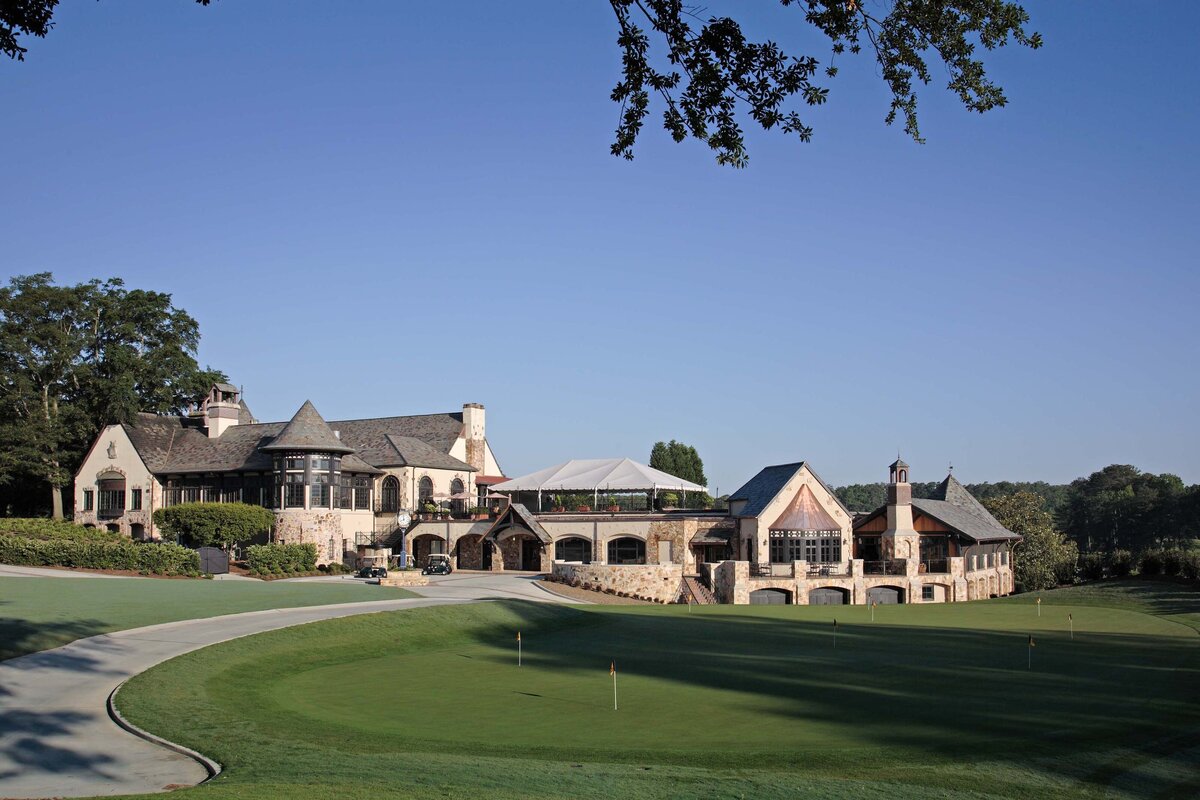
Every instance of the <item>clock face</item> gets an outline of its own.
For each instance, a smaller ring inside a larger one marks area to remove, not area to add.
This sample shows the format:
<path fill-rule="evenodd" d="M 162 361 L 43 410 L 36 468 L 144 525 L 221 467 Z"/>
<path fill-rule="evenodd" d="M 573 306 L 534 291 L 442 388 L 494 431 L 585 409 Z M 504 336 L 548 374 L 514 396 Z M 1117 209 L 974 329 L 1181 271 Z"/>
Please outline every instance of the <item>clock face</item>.
<path fill-rule="evenodd" d="M 402 527 L 407 527 L 411 520 L 411 515 L 407 512 L 401 512 L 397 519 L 398 524 Z"/>

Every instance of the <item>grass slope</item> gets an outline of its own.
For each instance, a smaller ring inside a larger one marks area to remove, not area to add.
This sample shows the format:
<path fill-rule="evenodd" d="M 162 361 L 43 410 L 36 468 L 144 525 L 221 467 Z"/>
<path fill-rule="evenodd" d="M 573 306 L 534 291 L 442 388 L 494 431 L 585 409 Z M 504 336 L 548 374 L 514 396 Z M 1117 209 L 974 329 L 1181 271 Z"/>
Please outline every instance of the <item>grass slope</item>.
<path fill-rule="evenodd" d="M 406 797 L 680 798 L 684 797 L 963 798 L 1194 797 L 1200 789 L 1200 638 L 1195 629 L 1154 613 L 1153 584 L 1046 594 L 1040 618 L 1029 598 L 952 605 L 880 607 L 872 624 L 864 607 L 705 607 L 561 607 L 519 603 L 490 603 L 354 617 L 272 632 L 187 654 L 133 679 L 120 694 L 121 710 L 141 726 L 212 755 L 227 768 L 217 780 L 187 793 L 213 798 Z M 1158 591 L 1175 615 L 1200 612 L 1197 595 L 1165 586 Z M 608 664 L 617 661 L 621 709 L 613 712 Z M 515 665 L 515 631 L 522 630 L 525 664 Z M 1035 636 L 1034 669 L 1027 671 L 1028 635 Z M 1067 634 L 1066 613 L 1074 616 L 1075 639 Z"/>
<path fill-rule="evenodd" d="M 53 647 L 96 634 L 166 622 L 258 610 L 411 597 L 411 592 L 347 581 L 344 585 L 325 583 L 157 580 L 145 579 L 0 577 L 0 660 Z"/>

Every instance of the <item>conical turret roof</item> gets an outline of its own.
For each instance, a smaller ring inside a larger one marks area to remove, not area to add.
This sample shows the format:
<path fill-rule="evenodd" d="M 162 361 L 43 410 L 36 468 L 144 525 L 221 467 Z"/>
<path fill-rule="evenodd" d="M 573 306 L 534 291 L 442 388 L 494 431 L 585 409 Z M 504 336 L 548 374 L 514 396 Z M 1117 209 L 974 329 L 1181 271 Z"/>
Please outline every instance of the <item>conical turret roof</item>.
<path fill-rule="evenodd" d="M 809 531 L 832 532 L 840 531 L 841 527 L 819 503 L 807 485 L 803 485 L 795 497 L 778 519 L 770 526 L 770 530 L 793 531 Z"/>
<path fill-rule="evenodd" d="M 284 450 L 299 451 L 313 451 L 337 453 L 350 453 L 354 450 L 342 442 L 317 411 L 311 402 L 306 400 L 280 433 L 274 440 L 259 449 L 267 452 Z"/>

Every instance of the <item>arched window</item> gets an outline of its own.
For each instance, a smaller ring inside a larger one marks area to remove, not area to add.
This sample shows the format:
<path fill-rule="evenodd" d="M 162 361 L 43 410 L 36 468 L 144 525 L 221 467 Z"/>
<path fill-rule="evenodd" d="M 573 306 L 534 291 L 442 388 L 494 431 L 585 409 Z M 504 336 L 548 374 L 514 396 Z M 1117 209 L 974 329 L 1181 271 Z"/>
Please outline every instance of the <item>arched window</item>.
<path fill-rule="evenodd" d="M 399 509 L 399 480 L 394 476 L 388 476 L 383 480 L 381 490 L 380 511 L 384 513 L 396 513 Z"/>
<path fill-rule="evenodd" d="M 425 476 L 418 481 L 418 509 L 423 510 L 426 503 L 432 502 L 433 488 L 433 483 L 431 477 Z"/>
<path fill-rule="evenodd" d="M 609 541 L 607 549 L 608 564 L 645 564 L 645 544 L 642 540 L 631 537 L 621 537 Z"/>
<path fill-rule="evenodd" d="M 455 516 L 465 515 L 467 506 L 466 501 L 461 499 L 452 499 L 452 510 Z M 457 495 L 461 494 L 466 490 L 462 480 L 455 478 L 450 485 L 450 495 Z"/>

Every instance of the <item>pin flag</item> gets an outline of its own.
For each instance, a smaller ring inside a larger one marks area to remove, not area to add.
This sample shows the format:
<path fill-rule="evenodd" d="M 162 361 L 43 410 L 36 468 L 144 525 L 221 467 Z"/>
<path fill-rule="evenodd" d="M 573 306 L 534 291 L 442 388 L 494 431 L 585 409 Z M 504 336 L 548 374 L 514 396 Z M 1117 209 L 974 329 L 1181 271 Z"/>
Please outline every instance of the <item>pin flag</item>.
<path fill-rule="evenodd" d="M 1038 617 L 1040 618 L 1041 614 L 1040 613 L 1040 609 L 1042 600 L 1039 596 L 1036 600 L 1037 612 Z"/>
<path fill-rule="evenodd" d="M 615 660 L 610 663 L 610 675 L 613 680 L 614 711 L 618 710 L 617 697 L 617 686 L 616 679 Z"/>
<path fill-rule="evenodd" d="M 1073 640 L 1073 615 L 1069 613 L 1068 617 L 1070 636 L 1071 640 Z"/>
<path fill-rule="evenodd" d="M 1032 650 L 1036 645 L 1035 641 L 1032 635 L 1028 635 L 1027 662 L 1027 670 L 1031 670 L 1032 662 Z"/>
<path fill-rule="evenodd" d="M 516 637 L 518 645 L 518 666 L 521 666 L 522 659 L 522 655 L 521 634 L 519 630 Z"/>

